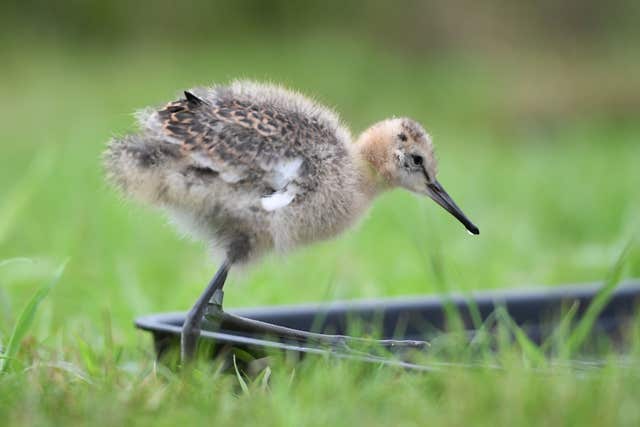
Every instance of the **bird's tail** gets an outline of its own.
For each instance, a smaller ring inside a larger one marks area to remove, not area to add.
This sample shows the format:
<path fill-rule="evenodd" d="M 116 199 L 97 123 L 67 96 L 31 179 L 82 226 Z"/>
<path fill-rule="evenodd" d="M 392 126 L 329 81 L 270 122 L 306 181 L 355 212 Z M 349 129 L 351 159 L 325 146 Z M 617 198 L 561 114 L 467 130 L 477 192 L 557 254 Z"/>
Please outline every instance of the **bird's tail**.
<path fill-rule="evenodd" d="M 175 145 L 146 139 L 140 135 L 129 135 L 124 137 L 112 139 L 103 155 L 103 162 L 108 181 L 127 195 L 152 203 L 158 202 L 161 196 L 165 174 L 165 163 L 179 158 L 179 148 Z"/>

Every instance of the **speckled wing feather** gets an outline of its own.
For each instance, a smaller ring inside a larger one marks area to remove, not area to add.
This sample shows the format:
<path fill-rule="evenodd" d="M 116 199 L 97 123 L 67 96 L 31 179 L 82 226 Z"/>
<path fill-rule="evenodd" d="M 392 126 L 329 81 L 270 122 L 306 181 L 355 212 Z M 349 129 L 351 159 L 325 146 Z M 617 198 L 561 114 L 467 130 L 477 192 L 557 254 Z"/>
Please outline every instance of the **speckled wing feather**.
<path fill-rule="evenodd" d="M 164 141 L 179 144 L 184 155 L 190 156 L 195 166 L 209 169 L 218 173 L 228 184 L 264 186 L 264 193 L 281 190 L 289 181 L 295 182 L 298 194 L 313 189 L 318 178 L 313 169 L 318 159 L 310 158 L 318 155 L 318 150 L 304 150 L 305 143 L 322 143 L 337 144 L 336 136 L 317 119 L 306 117 L 291 111 L 280 111 L 275 107 L 222 96 L 210 101 L 198 97 L 189 92 L 185 92 L 185 98 L 170 103 L 156 113 Z"/>

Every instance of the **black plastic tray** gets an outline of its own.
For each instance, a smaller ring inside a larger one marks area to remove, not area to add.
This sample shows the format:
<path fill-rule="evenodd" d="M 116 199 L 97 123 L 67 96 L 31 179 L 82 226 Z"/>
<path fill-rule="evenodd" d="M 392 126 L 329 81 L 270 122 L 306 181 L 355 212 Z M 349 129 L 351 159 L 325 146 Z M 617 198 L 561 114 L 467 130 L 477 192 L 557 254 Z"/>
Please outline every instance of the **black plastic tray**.
<path fill-rule="evenodd" d="M 599 290 L 599 284 L 536 288 L 529 290 L 488 291 L 464 295 L 433 296 L 341 302 L 325 304 L 265 307 L 230 310 L 234 314 L 274 324 L 302 330 L 338 334 L 347 334 L 355 324 L 366 333 L 367 329 L 377 332 L 384 339 L 434 340 L 438 338 L 446 328 L 446 309 L 454 306 L 470 337 L 475 333 L 472 317 L 472 307 L 484 323 L 498 307 L 504 307 L 515 323 L 521 327 L 534 342 L 541 342 L 552 332 L 559 314 L 577 303 L 576 319 L 581 317 Z M 430 369 L 425 366 L 402 362 L 396 358 L 382 357 L 367 354 L 336 351 L 307 342 L 284 342 L 248 335 L 242 332 L 222 328 L 216 331 L 207 330 L 206 321 L 201 336 L 201 342 L 212 344 L 211 358 L 219 355 L 224 349 L 238 348 L 257 356 L 280 350 L 294 353 L 301 356 L 308 353 L 325 354 L 371 362 L 399 365 L 417 369 Z M 632 280 L 619 285 L 598 317 L 592 333 L 616 339 L 624 326 L 636 314 L 640 301 L 640 280 Z M 158 358 L 179 345 L 180 333 L 185 313 L 161 313 L 138 318 L 135 323 L 138 328 L 152 333 Z"/>

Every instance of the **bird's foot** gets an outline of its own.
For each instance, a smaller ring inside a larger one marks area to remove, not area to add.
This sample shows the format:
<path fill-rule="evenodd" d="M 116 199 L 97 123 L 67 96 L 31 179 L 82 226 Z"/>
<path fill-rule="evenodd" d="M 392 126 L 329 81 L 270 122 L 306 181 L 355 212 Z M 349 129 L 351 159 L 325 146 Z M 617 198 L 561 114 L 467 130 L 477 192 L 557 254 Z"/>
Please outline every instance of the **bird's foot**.
<path fill-rule="evenodd" d="M 209 301 L 204 311 L 204 315 L 203 316 L 209 323 L 213 323 L 215 325 L 211 325 L 216 329 L 219 329 L 224 316 L 223 305 L 224 293 L 222 289 L 220 289 L 215 291 L 213 295 Z"/>
<path fill-rule="evenodd" d="M 414 340 L 396 340 L 390 339 L 380 340 L 339 335 L 324 334 L 294 329 L 247 318 L 224 312 L 220 305 L 210 304 L 207 310 L 206 319 L 215 324 L 214 328 L 249 334 L 253 336 L 270 337 L 280 341 L 308 345 L 322 346 L 334 351 L 356 352 L 360 350 L 366 350 L 385 349 L 389 350 L 410 349 L 422 349 L 429 345 L 425 342 Z"/>

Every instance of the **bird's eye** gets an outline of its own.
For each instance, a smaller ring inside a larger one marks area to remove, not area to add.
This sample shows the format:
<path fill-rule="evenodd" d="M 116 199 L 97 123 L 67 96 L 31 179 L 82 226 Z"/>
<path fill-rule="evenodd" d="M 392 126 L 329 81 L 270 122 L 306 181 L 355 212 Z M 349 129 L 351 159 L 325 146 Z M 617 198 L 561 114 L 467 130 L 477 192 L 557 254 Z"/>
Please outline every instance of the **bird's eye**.
<path fill-rule="evenodd" d="M 411 158 L 414 164 L 419 166 L 423 165 L 423 161 L 424 161 L 422 156 L 413 154 L 412 156 L 411 154 Z"/>

